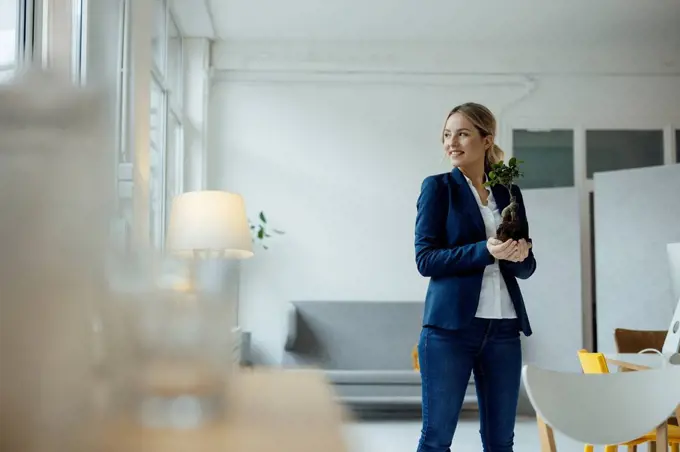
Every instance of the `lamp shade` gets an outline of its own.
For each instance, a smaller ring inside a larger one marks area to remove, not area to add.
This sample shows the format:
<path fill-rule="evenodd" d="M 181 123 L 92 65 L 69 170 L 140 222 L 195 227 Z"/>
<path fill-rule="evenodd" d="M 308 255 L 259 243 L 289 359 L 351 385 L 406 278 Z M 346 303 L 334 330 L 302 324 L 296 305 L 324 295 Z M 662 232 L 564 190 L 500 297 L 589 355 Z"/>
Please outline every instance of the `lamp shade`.
<path fill-rule="evenodd" d="M 167 247 L 170 251 L 180 254 L 191 254 L 195 251 L 213 251 L 223 253 L 227 258 L 242 259 L 253 257 L 252 242 L 243 198 L 239 195 L 223 191 L 195 191 L 181 194 L 175 197 L 172 203 L 167 242 Z"/>
<path fill-rule="evenodd" d="M 677 243 L 671 243 L 667 244 L 667 251 L 669 263 L 671 280 L 672 288 L 675 301 L 680 299 L 680 242 Z"/>

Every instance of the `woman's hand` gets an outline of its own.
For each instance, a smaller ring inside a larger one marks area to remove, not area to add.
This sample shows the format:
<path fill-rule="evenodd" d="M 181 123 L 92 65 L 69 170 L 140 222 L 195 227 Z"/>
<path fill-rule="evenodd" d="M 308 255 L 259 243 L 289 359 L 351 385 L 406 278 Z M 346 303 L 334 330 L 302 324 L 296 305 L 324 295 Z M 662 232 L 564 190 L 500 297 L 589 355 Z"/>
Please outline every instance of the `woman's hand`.
<path fill-rule="evenodd" d="M 487 242 L 487 248 L 490 254 L 495 258 L 499 260 L 508 260 L 510 256 L 516 252 L 517 248 L 517 244 L 514 240 L 510 239 L 504 242 L 498 239 L 494 238 L 490 238 Z"/>
<path fill-rule="evenodd" d="M 514 262 L 522 262 L 528 257 L 532 244 L 527 242 L 525 239 L 522 239 L 517 242 L 518 244 L 518 253 L 517 260 Z"/>
<path fill-rule="evenodd" d="M 516 241 L 510 239 L 505 242 L 495 238 L 490 238 L 487 242 L 487 248 L 493 257 L 500 260 L 507 260 L 513 262 L 522 262 L 528 257 L 529 251 L 532 245 L 523 239 Z"/>

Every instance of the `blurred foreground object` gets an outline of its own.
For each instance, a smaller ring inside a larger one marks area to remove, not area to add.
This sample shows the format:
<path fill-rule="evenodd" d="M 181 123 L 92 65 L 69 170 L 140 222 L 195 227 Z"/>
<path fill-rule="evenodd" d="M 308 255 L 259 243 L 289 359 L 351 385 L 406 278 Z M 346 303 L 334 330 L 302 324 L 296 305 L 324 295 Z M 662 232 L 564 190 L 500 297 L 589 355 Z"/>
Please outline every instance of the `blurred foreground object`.
<path fill-rule="evenodd" d="M 14 83 L 0 86 L 0 252 L 0 452 L 80 451 L 82 428 L 93 416 L 91 400 L 92 316 L 95 306 L 105 295 L 103 268 L 111 206 L 112 154 L 104 125 L 104 106 L 98 93 L 72 86 L 69 81 L 41 72 L 32 72 L 16 78 Z"/>
<path fill-rule="evenodd" d="M 114 155 L 104 102 L 97 92 L 81 89 L 41 71 L 19 76 L 14 84 L 0 87 L 0 365 L 0 452 L 56 452 L 141 451 L 342 452 L 341 411 L 323 377 L 313 372 L 240 371 L 232 367 L 232 318 L 221 292 L 193 284 L 183 287 L 163 286 L 166 258 L 136 249 L 129 255 L 116 254 L 109 247 L 109 221 L 113 217 Z M 243 233 L 236 242 L 246 257 L 253 252 Z M 245 218 L 233 216 L 227 219 L 243 229 Z M 192 260 L 204 248 L 192 244 Z"/>
<path fill-rule="evenodd" d="M 108 418 L 149 428 L 170 429 L 192 429 L 223 418 L 229 406 L 226 393 L 233 369 L 232 348 L 232 322 L 229 304 L 224 302 L 219 292 L 195 290 L 189 284 L 178 284 L 163 288 L 161 282 L 168 279 L 167 260 L 159 256 L 132 261 L 123 261 L 121 265 L 109 267 L 115 282 L 112 286 L 111 306 L 103 321 L 107 346 L 100 383 L 104 393 L 103 408 Z"/>
<path fill-rule="evenodd" d="M 346 452 L 346 448 L 341 428 L 342 408 L 334 402 L 331 389 L 320 373 L 309 371 L 257 371 L 237 373 L 234 384 L 230 386 L 229 397 L 230 404 L 226 419 L 193 429 L 148 428 L 122 420 L 118 423 L 108 423 L 99 434 L 97 450 L 104 452 L 188 452 L 192 451 L 249 452 Z"/>
<path fill-rule="evenodd" d="M 152 257 L 150 261 L 161 261 L 160 265 L 126 262 L 111 269 L 119 283 L 111 287 L 123 315 L 119 342 L 127 341 L 127 357 L 122 356 L 110 370 L 114 377 L 112 401 L 116 403 L 117 418 L 130 420 L 151 428 L 200 428 L 207 423 L 223 420 L 231 406 L 227 393 L 234 371 L 234 307 L 221 289 L 219 268 L 225 260 L 249 258 L 253 253 L 243 199 L 235 194 L 219 191 L 196 191 L 179 195 L 173 200 L 166 251 L 170 255 Z M 172 278 L 167 265 L 173 258 L 177 267 L 188 266 L 185 278 Z M 148 271 L 155 267 L 160 268 L 158 274 Z"/>

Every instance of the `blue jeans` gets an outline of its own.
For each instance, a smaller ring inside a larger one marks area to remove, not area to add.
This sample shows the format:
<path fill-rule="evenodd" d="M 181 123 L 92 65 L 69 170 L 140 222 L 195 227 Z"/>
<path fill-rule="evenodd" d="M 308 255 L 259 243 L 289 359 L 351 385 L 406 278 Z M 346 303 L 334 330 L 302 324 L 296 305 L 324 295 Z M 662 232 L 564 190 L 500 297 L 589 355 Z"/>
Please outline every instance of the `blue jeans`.
<path fill-rule="evenodd" d="M 474 375 L 479 407 L 481 440 L 484 452 L 509 452 L 513 451 L 514 429 L 521 376 L 522 358 L 518 319 L 485 319 L 475 318 L 469 326 L 459 330 L 446 330 L 428 327 L 422 329 L 418 347 L 422 384 L 422 406 L 423 426 L 417 452 L 449 452 L 467 387 L 472 371 Z"/>

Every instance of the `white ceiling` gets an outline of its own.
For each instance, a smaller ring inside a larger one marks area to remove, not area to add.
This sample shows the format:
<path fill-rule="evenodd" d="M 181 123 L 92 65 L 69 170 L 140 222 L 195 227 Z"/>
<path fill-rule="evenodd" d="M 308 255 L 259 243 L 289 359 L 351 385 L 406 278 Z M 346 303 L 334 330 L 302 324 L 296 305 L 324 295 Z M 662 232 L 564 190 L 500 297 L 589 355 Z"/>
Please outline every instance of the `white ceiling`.
<path fill-rule="evenodd" d="M 216 33 L 219 38 L 228 40 L 275 39 L 305 40 L 444 41 L 453 43 L 482 42 L 502 46 L 508 43 L 556 43 L 561 40 L 578 44 L 612 42 L 632 42 L 656 43 L 680 47 L 680 1 L 675 0 L 332 0 L 208 0 Z"/>

